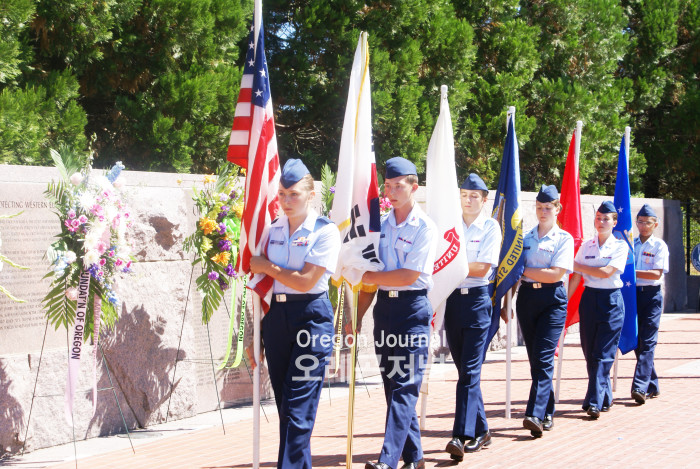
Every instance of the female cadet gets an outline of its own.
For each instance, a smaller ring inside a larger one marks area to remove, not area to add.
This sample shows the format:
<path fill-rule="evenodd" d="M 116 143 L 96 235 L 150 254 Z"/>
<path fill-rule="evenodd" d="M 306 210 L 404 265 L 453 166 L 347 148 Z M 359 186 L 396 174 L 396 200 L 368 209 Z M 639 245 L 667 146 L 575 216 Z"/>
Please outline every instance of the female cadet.
<path fill-rule="evenodd" d="M 460 188 L 464 238 L 469 265 L 469 275 L 447 299 L 445 314 L 445 326 L 447 342 L 458 371 L 455 414 L 451 441 L 447 445 L 445 450 L 453 460 L 462 461 L 465 452 L 473 452 L 490 443 L 491 438 L 488 428 L 480 385 L 480 377 L 488 331 L 491 323 L 492 305 L 488 291 L 489 277 L 497 265 L 501 242 L 501 233 L 497 222 L 482 211 L 488 196 L 488 189 L 480 177 L 472 173 L 465 180 Z"/>
<path fill-rule="evenodd" d="M 552 381 L 554 353 L 566 319 L 567 309 L 567 293 L 562 280 L 565 275 L 573 271 L 574 243 L 572 236 L 557 226 L 556 218 L 561 209 L 558 192 L 554 185 L 542 185 L 536 199 L 536 212 L 538 224 L 525 235 L 523 244 L 525 268 L 521 281 L 516 304 L 518 322 L 524 339 L 530 365 L 532 383 L 523 425 L 536 438 L 541 437 L 543 430 L 549 430 L 553 427 L 554 397 Z"/>
<path fill-rule="evenodd" d="M 320 216 L 310 207 L 315 194 L 313 180 L 304 164 L 299 159 L 289 159 L 282 170 L 278 195 L 284 214 L 271 223 L 267 245 L 267 257 L 259 256 L 251 258 L 251 270 L 274 278 L 273 296 L 269 311 L 262 320 L 262 335 L 266 353 L 270 378 L 280 418 L 280 439 L 277 468 L 312 468 L 310 440 L 322 387 L 326 363 L 331 351 L 333 331 L 333 314 L 327 291 L 330 274 L 334 271 L 340 248 L 340 237 L 337 228 L 329 219 Z"/>
<path fill-rule="evenodd" d="M 628 257 L 629 248 L 625 242 L 616 238 L 612 231 L 617 222 L 617 212 L 612 202 L 606 201 L 601 204 L 597 211 L 594 223 L 597 234 L 594 238 L 583 242 L 574 260 L 574 274 L 569 285 L 568 296 L 572 296 L 582 277 L 585 281 L 585 288 L 579 305 L 581 346 L 587 366 L 588 380 L 587 392 L 582 407 L 592 419 L 598 419 L 601 411 L 605 412 L 609 410 L 613 402 L 610 374 L 619 341 L 624 319 L 624 304 L 620 289 L 623 285 L 620 275 L 624 270 Z"/>

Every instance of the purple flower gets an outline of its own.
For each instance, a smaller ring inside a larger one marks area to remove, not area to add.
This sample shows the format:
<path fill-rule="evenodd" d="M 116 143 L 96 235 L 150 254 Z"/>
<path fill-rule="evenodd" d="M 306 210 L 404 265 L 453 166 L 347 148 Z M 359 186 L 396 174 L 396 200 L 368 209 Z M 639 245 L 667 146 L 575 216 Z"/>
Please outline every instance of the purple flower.
<path fill-rule="evenodd" d="M 226 226 L 224 223 L 220 223 L 219 226 L 219 233 L 222 237 L 223 236 L 226 234 Z"/>
<path fill-rule="evenodd" d="M 220 240 L 218 243 L 219 250 L 223 252 L 231 250 L 232 244 L 229 240 Z"/>
<path fill-rule="evenodd" d="M 228 289 L 229 285 L 223 278 L 220 278 L 219 281 L 219 285 L 222 290 L 224 290 Z"/>
<path fill-rule="evenodd" d="M 330 190 L 330 192 L 334 194 L 336 189 L 335 186 L 331 186 L 329 190 Z"/>
<path fill-rule="evenodd" d="M 235 199 L 237 198 L 239 194 L 238 190 L 234 190 L 229 194 L 230 199 Z"/>
<path fill-rule="evenodd" d="M 213 272 L 209 272 L 208 276 L 209 280 L 216 280 L 219 278 L 219 274 L 217 272 L 211 271 Z"/>
<path fill-rule="evenodd" d="M 235 277 L 236 273 L 232 264 L 228 264 L 225 269 L 225 273 L 230 277 Z"/>

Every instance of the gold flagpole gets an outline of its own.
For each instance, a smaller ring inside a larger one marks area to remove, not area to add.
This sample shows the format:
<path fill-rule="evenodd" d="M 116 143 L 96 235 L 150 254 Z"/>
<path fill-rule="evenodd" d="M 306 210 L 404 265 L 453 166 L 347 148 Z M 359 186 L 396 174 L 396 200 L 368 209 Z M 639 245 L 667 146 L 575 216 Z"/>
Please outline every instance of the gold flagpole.
<path fill-rule="evenodd" d="M 346 465 L 348 469 L 352 467 L 352 451 L 353 435 L 354 413 L 355 389 L 356 362 L 357 356 L 357 318 L 358 300 L 359 288 L 354 287 L 353 292 L 352 323 L 353 339 L 351 346 L 351 368 L 349 388 L 348 419 L 347 442 Z"/>

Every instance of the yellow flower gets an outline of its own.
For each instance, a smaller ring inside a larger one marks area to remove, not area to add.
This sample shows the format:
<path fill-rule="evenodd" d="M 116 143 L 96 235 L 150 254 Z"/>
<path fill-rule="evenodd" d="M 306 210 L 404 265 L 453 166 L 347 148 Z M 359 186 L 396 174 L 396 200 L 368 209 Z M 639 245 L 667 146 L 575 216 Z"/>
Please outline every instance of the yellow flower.
<path fill-rule="evenodd" d="M 176 180 L 178 181 L 176 181 L 179 186 L 183 181 L 180 177 L 179 179 Z"/>
<path fill-rule="evenodd" d="M 240 172 L 242 176 L 246 176 L 246 172 L 247 172 L 245 168 L 241 168 L 240 171 Z"/>
<path fill-rule="evenodd" d="M 205 253 L 209 251 L 213 246 L 211 239 L 205 236 L 202 239 L 201 247 L 201 251 Z"/>
<path fill-rule="evenodd" d="M 215 221 L 205 217 L 204 217 L 199 220 L 199 225 L 201 229 L 202 229 L 205 235 L 209 234 L 213 231 L 218 228 L 218 226 Z"/>
<path fill-rule="evenodd" d="M 215 177 L 212 175 L 205 175 L 203 182 L 205 184 L 211 183 L 215 181 Z"/>
<path fill-rule="evenodd" d="M 220 252 L 220 253 L 212 257 L 211 256 L 211 260 L 222 265 L 228 265 L 228 263 L 230 259 L 230 253 L 228 252 Z"/>

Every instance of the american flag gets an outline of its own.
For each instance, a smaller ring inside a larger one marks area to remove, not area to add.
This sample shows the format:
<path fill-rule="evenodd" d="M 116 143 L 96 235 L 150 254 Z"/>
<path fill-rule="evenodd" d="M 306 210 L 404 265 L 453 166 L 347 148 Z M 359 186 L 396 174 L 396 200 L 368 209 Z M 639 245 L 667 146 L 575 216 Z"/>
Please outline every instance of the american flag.
<path fill-rule="evenodd" d="M 250 273 L 250 258 L 263 252 L 263 243 L 266 237 L 267 230 L 279 207 L 277 196 L 280 174 L 280 169 L 267 66 L 265 57 L 263 28 L 261 23 L 256 44 L 254 27 L 251 28 L 245 65 L 228 148 L 227 160 L 247 169 L 245 201 L 240 239 L 240 253 L 237 263 L 237 270 L 246 274 Z M 265 313 L 269 308 L 273 278 L 256 275 L 250 279 L 247 286 L 259 294 Z"/>

